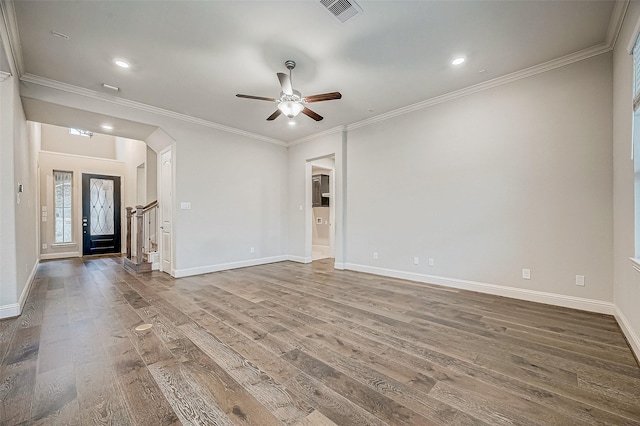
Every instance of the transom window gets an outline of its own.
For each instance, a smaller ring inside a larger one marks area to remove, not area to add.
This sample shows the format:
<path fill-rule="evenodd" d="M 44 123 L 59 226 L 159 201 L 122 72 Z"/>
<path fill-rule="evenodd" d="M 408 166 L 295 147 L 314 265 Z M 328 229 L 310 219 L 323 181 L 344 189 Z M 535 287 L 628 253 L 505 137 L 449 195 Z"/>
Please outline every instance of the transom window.
<path fill-rule="evenodd" d="M 69 134 L 72 135 L 87 137 L 91 138 L 93 135 L 93 133 L 89 131 L 75 128 L 69 128 Z"/>

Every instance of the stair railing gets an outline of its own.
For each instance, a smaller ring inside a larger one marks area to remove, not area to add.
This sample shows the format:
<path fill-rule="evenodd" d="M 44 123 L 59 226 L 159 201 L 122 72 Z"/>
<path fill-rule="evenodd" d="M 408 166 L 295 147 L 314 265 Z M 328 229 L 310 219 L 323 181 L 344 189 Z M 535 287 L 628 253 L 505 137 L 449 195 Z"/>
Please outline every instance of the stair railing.
<path fill-rule="evenodd" d="M 135 262 L 133 263 L 140 264 L 149 261 L 149 253 L 157 251 L 158 217 L 158 202 L 155 200 L 145 206 L 137 205 L 135 208 L 131 207 L 126 207 L 126 219 L 127 223 L 126 238 L 126 258 Z"/>

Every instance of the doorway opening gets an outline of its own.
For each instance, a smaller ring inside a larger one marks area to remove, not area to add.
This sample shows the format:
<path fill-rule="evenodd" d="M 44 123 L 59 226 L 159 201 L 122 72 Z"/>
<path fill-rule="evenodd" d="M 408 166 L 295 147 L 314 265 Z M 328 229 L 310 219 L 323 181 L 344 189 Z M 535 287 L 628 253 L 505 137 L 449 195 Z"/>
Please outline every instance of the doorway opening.
<path fill-rule="evenodd" d="M 311 212 L 308 225 L 311 229 L 311 255 L 312 261 L 335 258 L 335 159 L 333 155 L 329 157 L 323 158 L 310 161 L 311 183 Z"/>

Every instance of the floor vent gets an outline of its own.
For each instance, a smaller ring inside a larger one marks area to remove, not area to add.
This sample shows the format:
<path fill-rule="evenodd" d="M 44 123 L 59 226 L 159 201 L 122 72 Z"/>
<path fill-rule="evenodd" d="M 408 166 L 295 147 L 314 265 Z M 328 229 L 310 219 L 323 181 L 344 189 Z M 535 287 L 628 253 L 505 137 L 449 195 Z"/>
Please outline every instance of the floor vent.
<path fill-rule="evenodd" d="M 362 8 L 353 0 L 319 0 L 320 3 L 336 17 L 339 21 L 343 23 L 360 13 L 362 13 Z"/>

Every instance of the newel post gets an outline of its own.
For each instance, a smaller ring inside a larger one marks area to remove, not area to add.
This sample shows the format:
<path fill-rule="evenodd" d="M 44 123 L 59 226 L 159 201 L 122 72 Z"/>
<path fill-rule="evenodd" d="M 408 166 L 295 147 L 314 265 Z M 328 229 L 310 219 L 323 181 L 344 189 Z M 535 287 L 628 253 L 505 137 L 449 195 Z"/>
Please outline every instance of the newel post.
<path fill-rule="evenodd" d="M 137 205 L 136 208 L 136 263 L 142 263 L 143 243 L 143 205 Z"/>
<path fill-rule="evenodd" d="M 127 222 L 126 235 L 126 258 L 131 259 L 132 252 L 131 237 L 132 214 L 133 207 L 126 207 L 126 218 Z"/>

